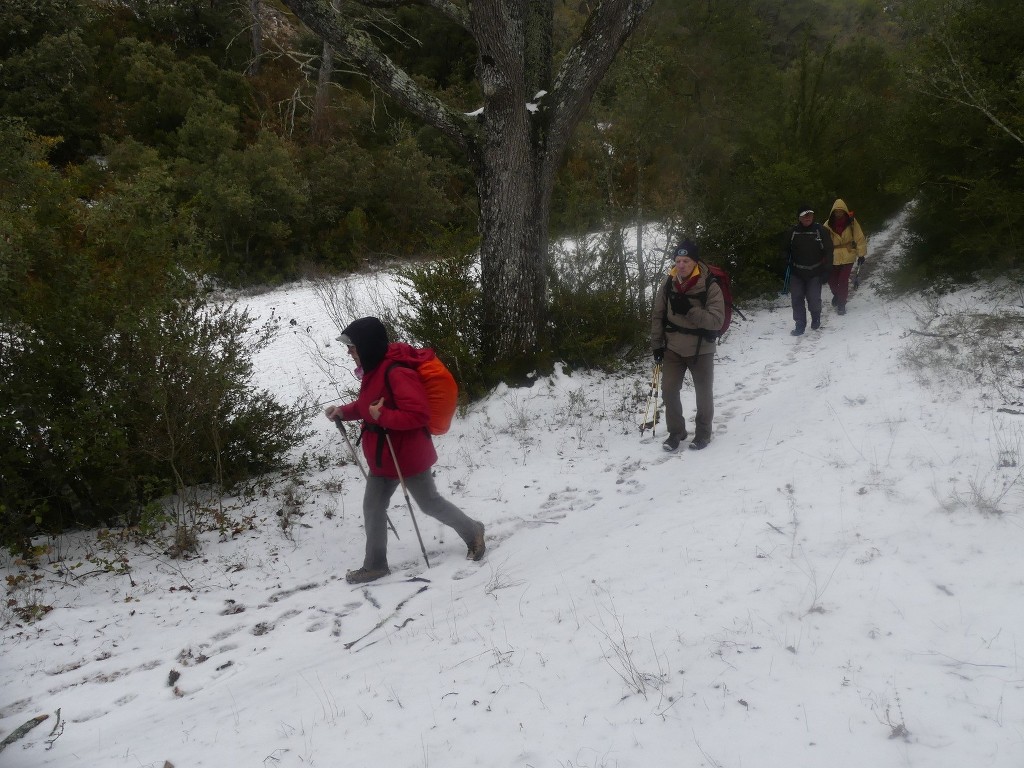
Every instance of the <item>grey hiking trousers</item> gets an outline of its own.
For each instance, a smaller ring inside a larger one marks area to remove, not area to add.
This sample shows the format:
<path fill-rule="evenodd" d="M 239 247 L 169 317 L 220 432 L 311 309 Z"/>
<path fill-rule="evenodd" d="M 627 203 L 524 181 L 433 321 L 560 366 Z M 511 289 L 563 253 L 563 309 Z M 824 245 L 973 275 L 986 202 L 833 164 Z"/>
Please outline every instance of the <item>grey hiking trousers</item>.
<path fill-rule="evenodd" d="M 367 569 L 378 569 L 388 567 L 387 552 L 387 508 L 394 493 L 400 484 L 398 479 L 370 475 L 367 481 L 363 502 L 363 509 L 366 544 L 363 567 Z M 451 502 L 441 497 L 436 486 L 430 469 L 405 479 L 406 487 L 419 508 L 427 515 L 454 529 L 469 547 L 476 531 L 475 522 Z"/>
<path fill-rule="evenodd" d="M 714 351 L 690 357 L 683 357 L 667 348 L 662 364 L 662 387 L 666 418 L 666 427 L 669 434 L 680 435 L 686 434 L 686 427 L 681 402 L 681 390 L 685 373 L 689 369 L 693 381 L 696 397 L 696 411 L 694 439 L 698 441 L 710 441 L 714 414 L 713 392 L 714 370 Z"/>
<path fill-rule="evenodd" d="M 807 312 L 809 311 L 812 323 L 820 322 L 822 306 L 821 294 L 822 290 L 822 277 L 817 274 L 810 276 L 803 276 L 800 270 L 794 269 L 791 274 L 790 283 L 792 311 L 795 327 L 802 329 L 807 326 Z"/>

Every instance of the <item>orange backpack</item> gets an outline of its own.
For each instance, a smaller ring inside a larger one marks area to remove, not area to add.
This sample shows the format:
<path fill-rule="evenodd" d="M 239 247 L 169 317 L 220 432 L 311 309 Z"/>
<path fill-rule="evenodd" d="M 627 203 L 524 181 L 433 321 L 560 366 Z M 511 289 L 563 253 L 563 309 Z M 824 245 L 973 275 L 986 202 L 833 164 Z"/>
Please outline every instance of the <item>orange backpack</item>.
<path fill-rule="evenodd" d="M 399 365 L 412 368 L 417 372 L 423 384 L 428 400 L 430 415 L 427 428 L 431 435 L 442 435 L 448 432 L 458 404 L 458 386 L 452 374 L 436 355 L 416 366 L 405 363 L 391 363 L 385 374 L 385 381 L 390 391 L 388 375 L 391 369 Z"/>

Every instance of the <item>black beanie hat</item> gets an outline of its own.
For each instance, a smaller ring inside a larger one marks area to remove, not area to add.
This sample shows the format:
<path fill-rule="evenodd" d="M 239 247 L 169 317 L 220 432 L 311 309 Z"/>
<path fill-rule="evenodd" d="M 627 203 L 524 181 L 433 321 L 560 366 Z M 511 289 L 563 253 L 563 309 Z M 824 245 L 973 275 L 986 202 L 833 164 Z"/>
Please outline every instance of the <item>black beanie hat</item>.
<path fill-rule="evenodd" d="M 362 369 L 367 372 L 372 370 L 378 366 L 384 358 L 387 352 L 389 342 L 386 328 L 377 317 L 364 317 L 354 321 L 347 326 L 337 340 L 356 348 Z"/>
<path fill-rule="evenodd" d="M 799 218 L 803 213 L 808 212 L 814 213 L 814 207 L 809 203 L 801 203 L 797 209 L 797 217 Z"/>
<path fill-rule="evenodd" d="M 678 256 L 686 256 L 694 261 L 698 260 L 699 249 L 696 243 L 687 237 L 679 243 L 673 250 L 672 255 L 673 259 Z"/>

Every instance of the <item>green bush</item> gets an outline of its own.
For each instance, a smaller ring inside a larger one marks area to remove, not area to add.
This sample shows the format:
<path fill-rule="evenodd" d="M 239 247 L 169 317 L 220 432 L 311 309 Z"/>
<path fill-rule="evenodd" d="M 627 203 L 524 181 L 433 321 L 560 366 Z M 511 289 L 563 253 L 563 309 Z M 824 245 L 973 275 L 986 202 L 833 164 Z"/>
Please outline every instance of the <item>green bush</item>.
<path fill-rule="evenodd" d="M 914 236 L 908 240 L 906 271 L 899 281 L 908 286 L 966 278 L 973 274 L 1006 274 L 1020 268 L 1024 251 L 1019 234 L 1024 224 L 1024 77 L 1024 53 L 1019 42 L 1024 34 L 1024 18 L 1007 4 L 974 1 L 952 3 L 941 0 L 913 0 L 901 5 L 899 17 L 909 35 L 905 124 L 901 127 L 909 139 L 919 176 L 915 204 L 907 223 Z"/>
<path fill-rule="evenodd" d="M 443 254 L 451 254 L 412 268 L 407 275 L 409 286 L 400 293 L 405 308 L 398 317 L 401 331 L 417 343 L 432 347 L 456 378 L 462 392 L 470 400 L 483 396 L 492 384 L 491 373 L 481 359 L 481 342 L 478 319 L 481 315 L 484 298 L 480 289 L 478 259 L 471 244 L 454 233 L 447 233 L 445 239 L 436 242 L 436 250 Z"/>
<path fill-rule="evenodd" d="M 483 396 L 497 383 L 506 380 L 507 373 L 482 359 L 477 319 L 486 298 L 480 290 L 477 256 L 468 251 L 415 267 L 408 272 L 409 288 L 401 292 L 405 309 L 398 318 L 399 333 L 416 343 L 431 346 L 454 373 L 466 398 L 472 400 Z M 564 280 L 553 274 L 550 280 L 550 301 L 546 336 L 537 352 L 538 370 L 548 370 L 556 359 L 572 367 L 614 369 L 622 365 L 623 353 L 643 343 L 647 333 L 647 316 L 639 316 L 625 291 L 584 281 Z"/>
<path fill-rule="evenodd" d="M 556 276 L 550 281 L 551 303 L 549 309 L 550 348 L 553 358 L 573 368 L 595 368 L 613 371 L 622 365 L 624 351 L 645 346 L 649 328 L 649 318 L 637 313 L 624 293 L 620 290 L 582 285 L 570 285 Z"/>
<path fill-rule="evenodd" d="M 248 315 L 232 307 L 206 301 L 199 270 L 204 254 L 169 198 L 167 178 L 149 168 L 123 187 L 113 183 L 107 194 L 86 203 L 74 196 L 72 184 L 42 163 L 48 146 L 17 124 L 0 124 L 0 176 L 15 182 L 0 189 L 0 500 L 0 542 L 23 548 L 33 534 L 101 524 L 137 524 L 150 501 L 201 483 L 229 484 L 281 465 L 286 452 L 302 440 L 297 413 L 251 385 L 252 354 L 268 340 L 272 327 L 252 332 Z"/>

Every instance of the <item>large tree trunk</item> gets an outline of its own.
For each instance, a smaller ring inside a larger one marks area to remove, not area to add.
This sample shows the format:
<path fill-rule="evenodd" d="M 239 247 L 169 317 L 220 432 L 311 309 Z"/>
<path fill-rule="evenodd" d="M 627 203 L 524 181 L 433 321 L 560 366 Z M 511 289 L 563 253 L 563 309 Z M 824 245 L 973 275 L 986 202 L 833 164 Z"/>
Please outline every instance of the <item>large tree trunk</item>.
<path fill-rule="evenodd" d="M 259 75 L 263 50 L 262 0 L 249 0 L 249 13 L 251 22 L 250 31 L 252 54 L 245 74 L 252 76 Z"/>
<path fill-rule="evenodd" d="M 315 95 L 311 127 L 311 134 L 316 142 L 325 142 L 330 132 L 329 108 L 334 64 L 334 50 L 329 42 L 323 40 L 321 50 L 321 58 Z M 340 8 L 340 0 L 332 0 L 332 4 L 335 9 Z"/>
<path fill-rule="evenodd" d="M 327 138 L 330 131 L 329 111 L 331 79 L 333 68 L 333 49 L 329 43 L 325 42 L 322 45 L 322 51 L 311 122 L 311 132 L 314 140 L 318 142 L 324 142 Z"/>
<path fill-rule="evenodd" d="M 544 325 L 547 298 L 546 277 L 550 202 L 556 173 L 575 129 L 619 48 L 634 30 L 654 0 L 595 0 L 578 39 L 562 60 L 558 73 L 552 70 L 553 0 L 347 0 L 338 11 L 329 0 L 282 0 L 285 4 L 351 66 L 363 72 L 378 88 L 428 124 L 446 134 L 467 152 L 476 181 L 480 207 L 482 282 L 485 298 L 482 331 L 485 358 L 509 376 L 519 374 L 533 366 Z M 466 29 L 478 45 L 477 72 L 484 104 L 481 113 L 468 116 L 424 89 L 380 51 L 372 37 L 374 25 L 359 13 L 367 9 L 395 8 L 405 5 L 426 6 Z"/>
<path fill-rule="evenodd" d="M 505 372 L 514 376 L 531 369 L 545 317 L 549 203 L 554 178 L 547 161 L 546 114 L 532 98 L 542 86 L 550 86 L 551 50 L 550 46 L 551 18 L 543 13 L 551 8 L 548 2 L 532 3 L 530 8 L 518 7 L 523 16 L 510 19 L 502 3 L 474 3 L 471 14 L 471 31 L 478 44 L 477 75 L 484 95 L 483 130 L 476 180 L 480 210 L 482 288 L 485 296 L 482 329 L 484 359 L 500 361 Z"/>
<path fill-rule="evenodd" d="M 532 366 L 545 316 L 546 303 L 549 188 L 540 176 L 537 159 L 531 156 L 531 147 L 520 141 L 516 147 L 512 143 L 491 147 L 484 153 L 488 173 L 477 180 L 480 204 L 482 288 L 485 298 L 482 325 L 485 359 L 503 362 L 503 370 L 514 375 L 523 373 Z"/>

